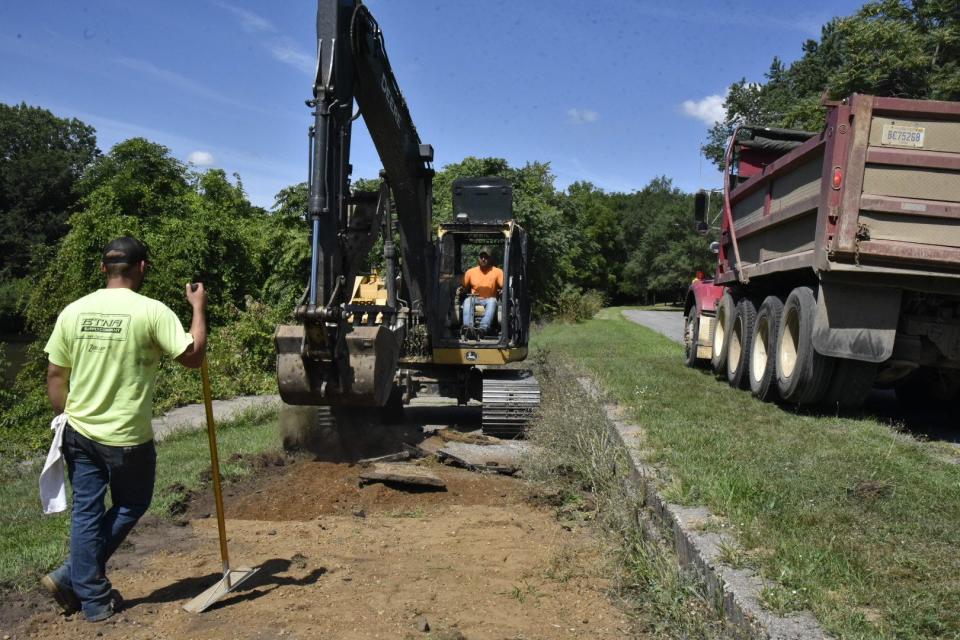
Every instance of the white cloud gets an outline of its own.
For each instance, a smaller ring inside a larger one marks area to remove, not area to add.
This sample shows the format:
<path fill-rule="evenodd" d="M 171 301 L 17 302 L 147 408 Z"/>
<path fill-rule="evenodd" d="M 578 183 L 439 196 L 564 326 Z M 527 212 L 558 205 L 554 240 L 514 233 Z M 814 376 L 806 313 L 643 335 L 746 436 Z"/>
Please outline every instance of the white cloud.
<path fill-rule="evenodd" d="M 268 20 L 257 14 L 221 1 L 214 3 L 224 10 L 232 14 L 245 32 L 252 34 L 259 45 L 265 49 L 274 59 L 311 75 L 315 72 L 315 54 L 304 49 L 289 37 L 284 35 Z"/>
<path fill-rule="evenodd" d="M 569 108 L 567 112 L 568 120 L 570 123 L 577 124 L 591 123 L 596 122 L 599 118 L 599 113 L 589 109 Z"/>
<path fill-rule="evenodd" d="M 714 94 L 705 97 L 699 100 L 687 100 L 682 103 L 681 107 L 684 114 L 691 117 L 698 119 L 711 126 L 717 122 L 723 121 L 726 115 L 726 111 L 723 105 L 725 99 L 725 95 Z"/>
<path fill-rule="evenodd" d="M 287 38 L 282 38 L 269 43 L 266 46 L 272 57 L 279 61 L 292 66 L 302 71 L 310 73 L 314 73 L 316 66 L 315 57 L 311 54 L 307 53 L 295 45 Z"/>
<path fill-rule="evenodd" d="M 249 33 L 264 32 L 275 32 L 276 30 L 273 24 L 266 19 L 259 15 L 250 11 L 231 5 L 225 2 L 217 2 L 216 4 L 222 8 L 234 14 L 243 29 Z"/>
<path fill-rule="evenodd" d="M 202 167 L 212 166 L 214 163 L 214 158 L 213 154 L 207 151 L 197 150 L 190 153 L 188 157 L 188 162 L 195 165 Z"/>

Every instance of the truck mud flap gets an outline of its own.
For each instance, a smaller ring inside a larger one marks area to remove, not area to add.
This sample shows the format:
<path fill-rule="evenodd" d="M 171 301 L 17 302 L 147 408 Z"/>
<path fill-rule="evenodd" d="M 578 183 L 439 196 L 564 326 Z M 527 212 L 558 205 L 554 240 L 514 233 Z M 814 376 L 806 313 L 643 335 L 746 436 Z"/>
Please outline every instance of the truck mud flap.
<path fill-rule="evenodd" d="M 902 290 L 894 287 L 874 287 L 861 284 L 823 280 L 820 284 L 816 315 L 813 330 L 813 345 L 817 352 L 826 356 L 879 363 L 889 359 L 893 351 L 901 304 Z"/>

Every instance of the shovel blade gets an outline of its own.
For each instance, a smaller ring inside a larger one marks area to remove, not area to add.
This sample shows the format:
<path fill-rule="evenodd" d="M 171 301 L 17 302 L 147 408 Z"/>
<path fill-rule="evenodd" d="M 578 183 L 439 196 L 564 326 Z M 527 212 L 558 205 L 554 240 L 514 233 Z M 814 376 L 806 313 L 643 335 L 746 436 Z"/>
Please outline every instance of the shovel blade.
<path fill-rule="evenodd" d="M 183 609 L 192 613 L 199 613 L 206 610 L 257 572 L 258 568 L 243 568 L 228 570 L 220 580 L 184 605 Z"/>

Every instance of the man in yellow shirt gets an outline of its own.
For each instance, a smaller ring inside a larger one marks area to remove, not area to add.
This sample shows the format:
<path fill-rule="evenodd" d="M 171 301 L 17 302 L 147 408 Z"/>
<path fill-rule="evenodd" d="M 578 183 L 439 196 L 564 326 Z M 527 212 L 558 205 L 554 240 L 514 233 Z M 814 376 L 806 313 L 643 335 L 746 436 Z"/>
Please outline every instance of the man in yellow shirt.
<path fill-rule="evenodd" d="M 480 322 L 479 331 L 480 337 L 484 336 L 489 330 L 496 313 L 497 305 L 497 297 L 503 286 L 503 271 L 494 265 L 491 249 L 487 247 L 482 247 L 478 257 L 478 265 L 466 271 L 463 278 L 463 288 L 469 292 L 463 303 L 462 312 L 463 326 L 465 330 L 471 331 L 474 323 L 474 306 L 481 303 L 484 307 L 484 314 Z"/>
<path fill-rule="evenodd" d="M 88 621 L 100 621 L 112 616 L 120 601 L 105 573 L 106 562 L 147 509 L 152 499 L 156 462 L 151 423 L 156 373 L 161 356 L 171 357 L 188 368 L 200 367 L 206 348 L 206 294 L 202 284 L 186 285 L 186 296 L 193 310 L 190 334 L 185 332 L 177 316 L 162 302 L 137 294 L 149 264 L 146 246 L 130 236 L 111 241 L 104 250 L 100 269 L 106 276 L 106 286 L 68 305 L 60 314 L 45 348 L 49 358 L 47 378 L 49 400 L 57 414 L 66 413 L 68 422 L 64 432 L 62 448 L 73 493 L 69 557 L 64 564 L 40 581 L 68 614 L 80 608 Z M 103 498 L 109 487 L 112 507 L 106 511 Z"/>

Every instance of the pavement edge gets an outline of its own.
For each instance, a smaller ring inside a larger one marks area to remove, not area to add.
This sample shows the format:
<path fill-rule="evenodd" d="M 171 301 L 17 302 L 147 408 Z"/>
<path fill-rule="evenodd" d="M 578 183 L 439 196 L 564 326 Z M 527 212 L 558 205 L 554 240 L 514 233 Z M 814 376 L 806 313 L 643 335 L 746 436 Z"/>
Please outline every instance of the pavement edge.
<path fill-rule="evenodd" d="M 737 544 L 730 536 L 697 529 L 712 516 L 706 507 L 687 507 L 667 502 L 657 490 L 655 472 L 640 459 L 633 445 L 642 434 L 642 428 L 623 419 L 616 405 L 605 402 L 601 391 L 590 378 L 578 377 L 578 383 L 591 398 L 604 408 L 606 423 L 612 434 L 624 447 L 632 464 L 631 483 L 643 498 L 648 514 L 640 514 L 642 528 L 647 538 L 659 538 L 664 533 L 672 540 L 681 566 L 692 569 L 706 588 L 708 596 L 716 602 L 737 637 L 768 640 L 817 640 L 830 638 L 810 612 L 804 611 L 785 616 L 779 616 L 763 608 L 760 603 L 760 595 L 765 585 L 763 581 L 749 570 L 736 569 L 720 562 L 722 547 Z"/>

